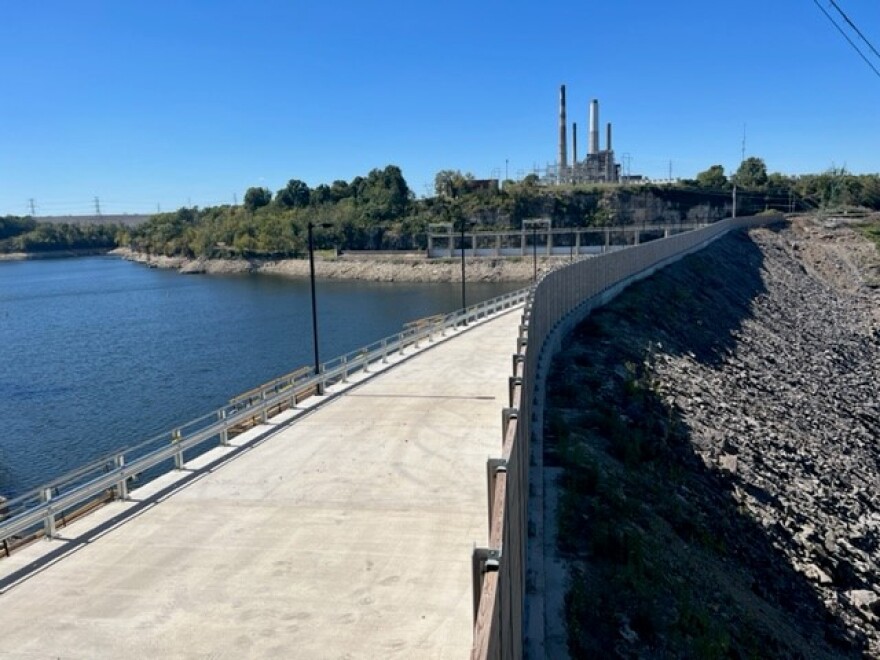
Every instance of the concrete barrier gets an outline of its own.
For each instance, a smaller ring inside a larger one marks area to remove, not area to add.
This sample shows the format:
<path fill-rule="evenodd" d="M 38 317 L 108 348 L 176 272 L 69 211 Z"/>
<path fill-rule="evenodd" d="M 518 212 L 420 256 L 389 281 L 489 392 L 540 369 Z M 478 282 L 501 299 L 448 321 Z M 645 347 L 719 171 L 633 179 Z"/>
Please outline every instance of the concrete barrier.
<path fill-rule="evenodd" d="M 577 262 L 548 273 L 533 289 L 525 308 L 513 360 L 509 407 L 504 413 L 502 457 L 490 459 L 488 464 L 489 514 L 489 547 L 474 550 L 474 633 L 472 659 L 522 659 L 524 646 L 529 493 L 529 470 L 532 441 L 542 433 L 543 421 L 542 409 L 543 387 L 553 355 L 560 349 L 563 338 L 594 309 L 607 303 L 629 285 L 698 250 L 730 231 L 781 221 L 782 215 L 727 219 L 700 229 Z M 531 612 L 531 618 L 542 618 L 531 629 L 543 633 L 543 612 Z M 541 465 L 539 455 L 535 464 Z"/>

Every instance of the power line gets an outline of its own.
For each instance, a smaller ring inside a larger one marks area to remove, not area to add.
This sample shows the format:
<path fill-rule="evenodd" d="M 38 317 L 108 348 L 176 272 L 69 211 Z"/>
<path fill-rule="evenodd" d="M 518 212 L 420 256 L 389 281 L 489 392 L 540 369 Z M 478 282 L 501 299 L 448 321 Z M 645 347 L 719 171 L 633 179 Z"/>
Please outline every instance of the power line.
<path fill-rule="evenodd" d="M 842 28 L 817 0 L 812 0 L 816 5 L 841 34 L 880 79 L 880 72 L 861 50 L 853 41 Z"/>
<path fill-rule="evenodd" d="M 829 0 L 831 5 L 833 5 L 838 12 L 842 15 L 844 19 L 860 37 L 877 57 L 880 58 L 880 54 L 877 50 L 859 29 L 855 24 L 834 0 Z"/>

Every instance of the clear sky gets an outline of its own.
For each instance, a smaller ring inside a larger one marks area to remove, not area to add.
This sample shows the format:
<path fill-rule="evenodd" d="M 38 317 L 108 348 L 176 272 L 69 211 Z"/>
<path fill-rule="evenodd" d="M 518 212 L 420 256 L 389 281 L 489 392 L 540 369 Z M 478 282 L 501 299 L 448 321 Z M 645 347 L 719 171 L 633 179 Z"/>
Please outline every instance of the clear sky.
<path fill-rule="evenodd" d="M 604 122 L 613 121 L 617 159 L 628 153 L 630 172 L 662 178 L 689 177 L 717 162 L 732 170 L 739 162 L 745 125 L 746 154 L 764 158 L 770 170 L 792 174 L 824 171 L 833 165 L 859 173 L 880 172 L 880 81 L 811 0 L 742 0 L 738 2 L 649 2 L 642 0 L 540 2 L 296 1 L 39 0 L 3 3 L 0 15 L 0 214 L 25 215 L 33 198 L 38 215 L 91 212 L 97 195 L 104 213 L 143 212 L 240 201 L 246 188 L 260 184 L 275 191 L 293 177 L 314 185 L 366 174 L 371 168 L 396 164 L 418 196 L 427 193 L 439 169 L 470 171 L 479 178 L 509 174 L 513 179 L 556 160 L 558 85 L 567 84 L 569 122 L 577 120 L 580 155 L 587 145 L 587 104 L 598 97 L 604 142 Z M 836 0 L 872 43 L 880 49 L 880 4 L 874 0 Z M 853 35 L 880 70 L 880 61 Z M 845 26 L 826 0 L 818 0 Z"/>

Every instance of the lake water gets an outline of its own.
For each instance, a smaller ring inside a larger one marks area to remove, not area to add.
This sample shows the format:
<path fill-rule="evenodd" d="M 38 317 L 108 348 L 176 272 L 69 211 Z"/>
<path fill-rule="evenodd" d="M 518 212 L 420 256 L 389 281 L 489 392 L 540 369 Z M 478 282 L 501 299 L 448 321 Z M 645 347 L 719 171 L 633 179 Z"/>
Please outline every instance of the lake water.
<path fill-rule="evenodd" d="M 94 258 L 0 263 L 0 495 L 11 497 L 95 458 L 154 435 L 217 408 L 233 396 L 313 361 L 309 281 L 262 275 L 192 276 L 149 268 L 112 257 Z M 432 284 L 319 281 L 317 285 L 322 362 L 399 331 L 405 321 L 460 308 L 460 284 Z M 466 287 L 469 305 L 522 287 L 517 283 L 471 283 Z"/>

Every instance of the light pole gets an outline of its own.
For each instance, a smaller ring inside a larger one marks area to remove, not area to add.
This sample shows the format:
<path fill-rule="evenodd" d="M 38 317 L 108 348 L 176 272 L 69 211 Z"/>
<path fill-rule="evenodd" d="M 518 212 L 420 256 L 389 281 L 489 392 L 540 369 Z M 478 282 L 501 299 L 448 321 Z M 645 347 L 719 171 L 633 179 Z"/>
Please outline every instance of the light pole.
<path fill-rule="evenodd" d="M 460 240 L 461 266 L 461 307 L 463 311 L 467 306 L 466 299 L 466 273 L 465 250 L 465 239 L 466 241 L 465 231 L 467 227 L 473 226 L 474 223 L 468 221 L 462 216 L 459 221 L 460 223 L 460 231 L 461 235 Z M 467 325 L 467 319 L 466 315 L 462 324 Z M 476 247 L 474 242 L 474 253 Z"/>
<path fill-rule="evenodd" d="M 310 220 L 307 225 L 308 231 L 308 242 L 310 273 L 312 320 L 315 376 L 320 376 L 319 340 L 317 314 L 315 276 L 313 230 L 315 226 Z M 319 381 L 317 387 L 317 395 L 323 395 L 323 384 Z M 328 228 L 332 226 L 330 223 L 322 223 L 318 226 Z"/>
<path fill-rule="evenodd" d="M 533 244 L 533 282 L 537 282 L 537 240 L 536 238 L 537 224 L 533 222 L 532 226 Z"/>
<path fill-rule="evenodd" d="M 547 227 L 549 237 L 549 231 L 550 225 L 548 220 L 543 220 L 537 219 L 535 220 L 524 220 L 523 223 L 524 227 L 530 227 L 532 231 L 533 253 L 533 282 L 537 282 L 537 229 L 539 225 L 543 225 Z"/>

